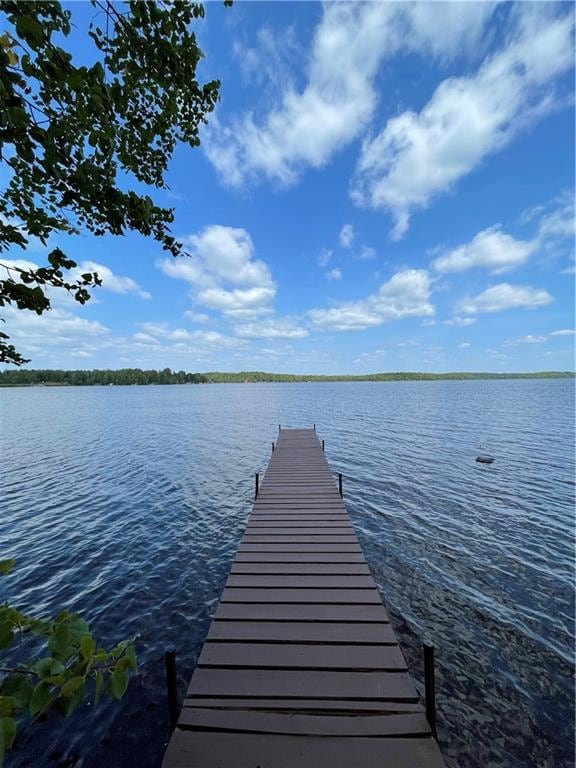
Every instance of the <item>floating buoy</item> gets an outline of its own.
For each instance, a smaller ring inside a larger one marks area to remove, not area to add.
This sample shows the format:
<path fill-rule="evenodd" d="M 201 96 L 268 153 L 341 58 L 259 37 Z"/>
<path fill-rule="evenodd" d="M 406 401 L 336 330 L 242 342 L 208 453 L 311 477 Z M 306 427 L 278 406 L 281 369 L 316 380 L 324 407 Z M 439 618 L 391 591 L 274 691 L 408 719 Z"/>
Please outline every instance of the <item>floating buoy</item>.
<path fill-rule="evenodd" d="M 476 462 L 487 464 L 490 464 L 494 462 L 494 458 L 488 455 L 480 455 L 476 458 Z"/>

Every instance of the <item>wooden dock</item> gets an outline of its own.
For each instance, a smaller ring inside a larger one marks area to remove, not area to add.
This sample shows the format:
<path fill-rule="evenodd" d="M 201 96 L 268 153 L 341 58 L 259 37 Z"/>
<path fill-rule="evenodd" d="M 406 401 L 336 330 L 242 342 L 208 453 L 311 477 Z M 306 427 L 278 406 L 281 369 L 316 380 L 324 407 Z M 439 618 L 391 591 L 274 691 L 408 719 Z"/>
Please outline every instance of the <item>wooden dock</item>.
<path fill-rule="evenodd" d="M 164 768 L 410 768 L 443 768 L 444 764 L 417 693 L 315 431 L 308 429 L 281 430 L 188 690 L 164 759 Z"/>

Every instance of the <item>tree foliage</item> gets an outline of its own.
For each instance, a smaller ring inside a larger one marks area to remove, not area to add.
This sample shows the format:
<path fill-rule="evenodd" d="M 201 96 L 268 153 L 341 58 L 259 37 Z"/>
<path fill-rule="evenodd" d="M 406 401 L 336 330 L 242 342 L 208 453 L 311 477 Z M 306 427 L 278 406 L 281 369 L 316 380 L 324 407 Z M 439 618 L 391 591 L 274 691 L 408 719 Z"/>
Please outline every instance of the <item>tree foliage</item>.
<path fill-rule="evenodd" d="M 0 36 L 0 155 L 7 183 L 0 195 L 0 252 L 19 247 L 25 250 L 33 237 L 49 248 L 50 236 L 88 231 L 95 235 L 122 235 L 130 230 L 152 237 L 175 257 L 183 248 L 170 233 L 174 209 L 160 207 L 146 194 L 123 188 L 120 182 L 166 189 L 165 172 L 176 145 L 181 142 L 193 147 L 200 145 L 199 130 L 219 98 L 220 81 L 198 82 L 196 69 L 203 56 L 190 25 L 205 15 L 202 4 L 179 0 L 164 4 L 150 0 L 134 0 L 120 5 L 104 0 L 91 0 L 95 13 L 87 33 L 96 51 L 92 66 L 76 65 L 71 54 L 62 46 L 71 32 L 71 13 L 55 1 L 0 1 L 5 29 Z M 51 307 L 46 287 L 55 286 L 68 291 L 82 304 L 90 298 L 88 289 L 101 283 L 96 273 L 70 274 L 77 263 L 59 248 L 51 249 L 46 266 L 33 270 L 7 264 L 8 276 L 0 281 L 0 307 L 9 305 L 41 314 Z M 0 335 L 0 361 L 21 365 L 25 361 L 2 331 Z"/>
<path fill-rule="evenodd" d="M 574 372 L 562 372 L 554 371 L 530 373 L 427 373 L 411 372 L 379 373 L 360 375 L 325 375 L 281 374 L 251 371 L 234 373 L 228 372 L 190 373 L 183 371 L 173 371 L 168 368 L 161 370 L 145 370 L 134 368 L 112 370 L 64 370 L 48 369 L 44 370 L 16 369 L 0 371 L 0 386 L 61 385 L 79 386 L 102 385 L 126 385 L 219 383 L 302 382 L 391 381 L 452 380 L 556 378 L 575 378 Z"/>
<path fill-rule="evenodd" d="M 53 707 L 66 717 L 73 712 L 89 693 L 97 704 L 103 694 L 119 700 L 127 689 L 130 673 L 137 670 L 134 638 L 123 641 L 110 650 L 98 646 L 86 622 L 79 615 L 63 611 L 54 619 L 40 619 L 30 616 L 7 604 L 0 604 L 0 767 L 6 752 L 13 746 L 19 724 L 27 718 L 37 718 Z M 0 560 L 0 576 L 8 575 L 14 564 L 14 560 Z M 33 649 L 32 659 L 23 658 L 26 641 Z"/>
<path fill-rule="evenodd" d="M 0 371 L 0 386 L 24 386 L 33 384 L 40 385 L 70 385 L 74 386 L 95 385 L 115 385 L 188 384 L 203 383 L 208 380 L 201 374 L 180 371 L 176 372 L 168 368 L 161 370 L 146 370 L 131 368 L 113 370 L 40 370 L 16 369 Z"/>

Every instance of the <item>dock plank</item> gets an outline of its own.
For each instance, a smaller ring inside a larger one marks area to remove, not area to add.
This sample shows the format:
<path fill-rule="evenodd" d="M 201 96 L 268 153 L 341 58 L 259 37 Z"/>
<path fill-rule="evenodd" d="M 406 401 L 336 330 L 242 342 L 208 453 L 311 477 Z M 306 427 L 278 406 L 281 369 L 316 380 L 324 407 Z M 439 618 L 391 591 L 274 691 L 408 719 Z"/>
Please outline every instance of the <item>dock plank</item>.
<path fill-rule="evenodd" d="M 397 643 L 390 624 L 383 623 L 302 622 L 247 621 L 213 621 L 207 639 L 214 642 L 233 641 L 281 642 L 288 643 L 340 643 L 355 644 L 378 643 L 383 645 Z"/>
<path fill-rule="evenodd" d="M 275 768 L 320 768 L 327 766 L 334 768 L 445 768 L 435 741 L 430 738 L 334 738 L 312 738 L 304 736 L 284 736 L 264 734 L 239 734 L 198 732 L 193 735 L 183 730 L 179 730 L 173 735 L 164 763 L 174 768 Z"/>

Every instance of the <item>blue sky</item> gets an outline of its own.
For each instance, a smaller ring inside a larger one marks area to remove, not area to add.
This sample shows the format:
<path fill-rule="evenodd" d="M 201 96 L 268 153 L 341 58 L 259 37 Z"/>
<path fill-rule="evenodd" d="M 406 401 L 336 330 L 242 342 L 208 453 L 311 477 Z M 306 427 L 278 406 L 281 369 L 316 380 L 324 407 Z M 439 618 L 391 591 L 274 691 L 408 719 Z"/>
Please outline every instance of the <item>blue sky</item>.
<path fill-rule="evenodd" d="M 198 149 L 177 148 L 167 178 L 171 192 L 155 192 L 158 202 L 175 207 L 174 233 L 185 241 L 190 258 L 168 259 L 157 244 L 140 236 L 55 238 L 54 242 L 85 268 L 98 270 L 104 283 L 85 308 L 54 294 L 52 311 L 44 316 L 8 311 L 6 329 L 19 350 L 38 368 L 170 367 L 177 370 L 261 370 L 302 373 L 360 373 L 382 371 L 517 371 L 573 369 L 574 233 L 574 10 L 569 3 L 348 3 L 236 2 L 232 9 L 211 1 L 196 31 L 206 56 L 199 77 L 222 79 L 222 98 Z M 83 31 L 94 12 L 88 2 L 71 5 L 77 28 L 70 45 L 79 60 L 91 57 L 90 44 Z M 35 245 L 26 253 L 12 252 L 10 258 L 42 264 L 47 250 Z"/>

